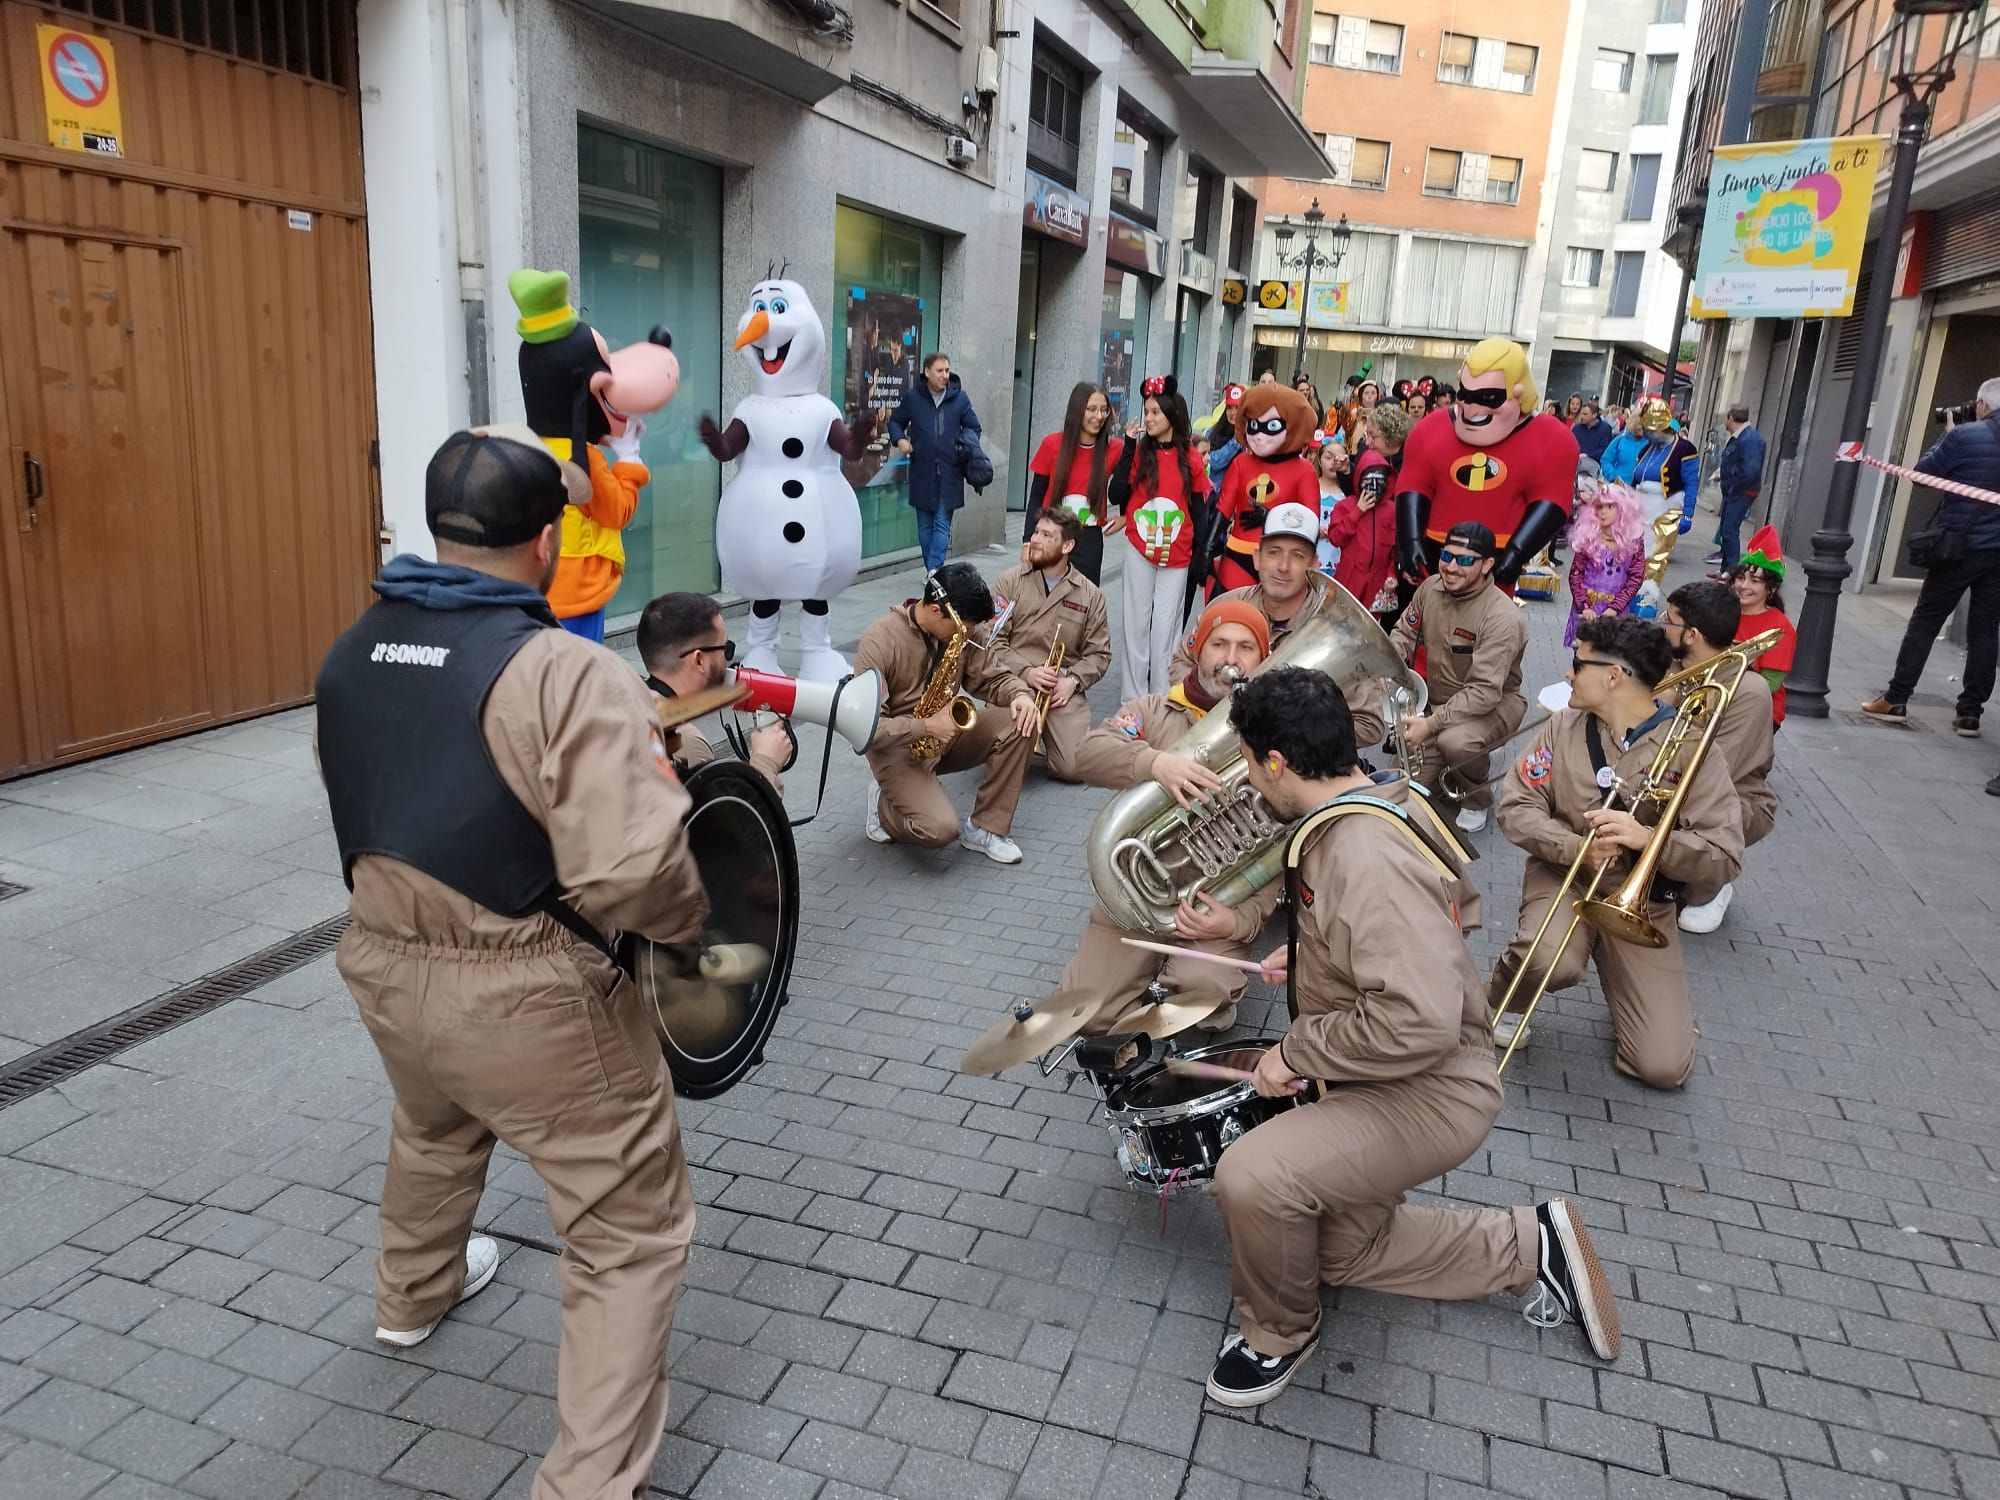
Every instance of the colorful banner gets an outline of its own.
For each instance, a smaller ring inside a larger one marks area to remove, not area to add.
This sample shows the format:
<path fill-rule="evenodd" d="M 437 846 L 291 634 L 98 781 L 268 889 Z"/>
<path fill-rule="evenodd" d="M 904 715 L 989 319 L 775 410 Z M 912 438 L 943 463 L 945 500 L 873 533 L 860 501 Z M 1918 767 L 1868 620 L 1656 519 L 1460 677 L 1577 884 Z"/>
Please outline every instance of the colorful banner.
<path fill-rule="evenodd" d="M 1266 281 L 1259 285 L 1260 296 L 1254 320 L 1260 324 L 1297 325 L 1303 283 L 1296 281 Z M 1348 283 L 1325 283 L 1316 281 L 1312 288 L 1312 303 L 1308 316 L 1308 325 L 1312 327 L 1330 326 L 1348 316 L 1351 308 Z"/>
<path fill-rule="evenodd" d="M 1874 189 L 1886 137 L 1854 136 L 1791 142 L 1763 143 L 1717 148 L 1712 169 L 1707 208 L 1690 299 L 1690 315 L 1697 318 L 1815 317 L 1850 315 Z"/>

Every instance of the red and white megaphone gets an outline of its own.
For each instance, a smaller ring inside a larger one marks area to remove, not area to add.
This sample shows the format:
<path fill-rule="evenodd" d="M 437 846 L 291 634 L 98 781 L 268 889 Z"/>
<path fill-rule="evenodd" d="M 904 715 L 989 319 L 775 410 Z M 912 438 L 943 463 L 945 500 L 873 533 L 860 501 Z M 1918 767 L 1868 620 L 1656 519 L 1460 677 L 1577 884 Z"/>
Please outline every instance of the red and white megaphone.
<path fill-rule="evenodd" d="M 883 686 L 879 672 L 870 669 L 835 682 L 801 679 L 740 667 L 733 669 L 737 685 L 750 689 L 750 696 L 735 707 L 742 711 L 768 710 L 794 720 L 815 724 L 841 735 L 859 755 L 867 749 L 874 738 L 879 721 Z"/>

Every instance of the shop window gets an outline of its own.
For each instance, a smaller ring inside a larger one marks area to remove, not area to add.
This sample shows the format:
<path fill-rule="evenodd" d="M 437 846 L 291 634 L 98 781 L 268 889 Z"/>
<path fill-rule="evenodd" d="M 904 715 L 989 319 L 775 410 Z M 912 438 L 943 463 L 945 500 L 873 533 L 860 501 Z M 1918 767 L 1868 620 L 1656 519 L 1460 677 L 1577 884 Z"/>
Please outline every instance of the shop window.
<path fill-rule="evenodd" d="M 1634 53 L 1599 47 L 1592 64 L 1591 87 L 1597 91 L 1615 93 L 1628 93 L 1631 87 L 1635 57 Z"/>
<path fill-rule="evenodd" d="M 1519 93 L 1532 93 L 1538 61 L 1538 47 L 1447 31 L 1441 44 L 1437 76 L 1440 82 Z"/>
<path fill-rule="evenodd" d="M 1149 278 L 1115 265 L 1108 265 L 1105 273 L 1098 376 L 1112 407 L 1112 422 L 1121 430 L 1136 410 L 1131 398 L 1134 389 L 1147 372 L 1146 361 L 1152 290 Z"/>
<path fill-rule="evenodd" d="M 1072 188 L 1077 186 L 1084 97 L 1087 84 L 1081 69 L 1053 50 L 1037 44 L 1031 62 L 1028 151 L 1031 165 Z"/>
<path fill-rule="evenodd" d="M 1566 250 L 1562 285 L 1569 287 L 1590 288 L 1599 285 L 1602 269 L 1603 253 L 1601 249 L 1570 246 Z"/>
<path fill-rule="evenodd" d="M 1618 153 L 1585 148 L 1581 151 L 1578 172 L 1578 188 L 1585 191 L 1610 192 L 1615 185 L 1618 160 Z"/>
<path fill-rule="evenodd" d="M 1337 135 L 1323 135 L 1322 145 L 1334 170 L 1332 181 L 1338 185 L 1360 189 L 1381 190 L 1386 187 L 1391 146 L 1388 141 Z"/>
<path fill-rule="evenodd" d="M 1405 30 L 1402 25 L 1355 16 L 1324 17 L 1334 22 L 1331 61 L 1337 67 L 1392 74 L 1400 73 Z M 1319 35 L 1318 23 L 1322 18 L 1315 16 L 1315 37 Z"/>
<path fill-rule="evenodd" d="M 1663 124 L 1668 120 L 1673 96 L 1677 59 L 1671 55 L 1648 56 L 1641 98 L 1640 124 Z"/>
<path fill-rule="evenodd" d="M 1637 155 L 1632 158 L 1629 187 L 1622 218 L 1629 221 L 1651 220 L 1657 195 L 1661 158 L 1657 155 Z"/>
<path fill-rule="evenodd" d="M 907 503 L 907 464 L 887 441 L 887 419 L 904 394 L 920 382 L 923 355 L 943 348 L 938 316 L 942 274 L 942 238 L 937 233 L 848 204 L 837 203 L 835 221 L 835 306 L 825 311 L 832 328 L 833 391 L 849 424 L 865 410 L 876 415 L 876 433 L 863 459 L 842 466 L 860 501 L 865 557 L 916 546 L 916 513 Z M 976 410 L 983 394 L 989 403 L 1002 399 L 997 392 L 971 392 Z"/>
<path fill-rule="evenodd" d="M 626 559 L 623 582 L 607 611 L 613 619 L 632 616 L 656 595 L 674 590 L 713 591 L 719 583 L 713 525 L 724 471 L 703 450 L 694 429 L 701 414 L 722 412 L 723 325 L 721 172 L 716 166 L 589 126 L 579 128 L 579 311 L 614 348 L 643 339 L 656 324 L 669 328 L 682 376 L 676 400 L 648 419 L 640 453 L 653 476 L 622 536 Z"/>
<path fill-rule="evenodd" d="M 1150 224 L 1157 221 L 1160 196 L 1160 180 L 1166 154 L 1166 138 L 1155 123 L 1127 99 L 1121 96 L 1114 131 L 1110 193 L 1115 207 Z"/>
<path fill-rule="evenodd" d="M 1637 315 L 1645 258 L 1643 251 L 1621 251 L 1615 253 L 1607 315 L 1614 317 L 1631 317 Z"/>

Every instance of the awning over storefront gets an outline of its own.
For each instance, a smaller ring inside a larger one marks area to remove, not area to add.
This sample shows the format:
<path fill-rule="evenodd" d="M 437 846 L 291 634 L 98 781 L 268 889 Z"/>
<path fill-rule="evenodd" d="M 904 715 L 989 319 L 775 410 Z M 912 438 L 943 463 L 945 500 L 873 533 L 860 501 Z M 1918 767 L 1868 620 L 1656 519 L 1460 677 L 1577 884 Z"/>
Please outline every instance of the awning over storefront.
<path fill-rule="evenodd" d="M 1334 173 L 1318 142 L 1270 78 L 1257 65 L 1212 53 L 1198 53 L 1180 87 L 1215 121 L 1216 131 L 1201 136 L 1202 154 L 1217 170 L 1236 177 L 1279 176 L 1312 180 L 1328 179 Z"/>

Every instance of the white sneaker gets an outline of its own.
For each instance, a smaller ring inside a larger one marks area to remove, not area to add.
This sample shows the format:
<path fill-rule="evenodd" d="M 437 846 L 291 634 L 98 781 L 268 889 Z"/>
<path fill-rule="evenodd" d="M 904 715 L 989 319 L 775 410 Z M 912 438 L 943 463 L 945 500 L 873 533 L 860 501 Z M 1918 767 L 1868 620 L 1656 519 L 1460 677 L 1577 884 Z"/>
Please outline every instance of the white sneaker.
<path fill-rule="evenodd" d="M 1468 834 L 1480 832 L 1487 826 L 1489 814 L 1487 809 L 1475 809 L 1467 807 L 1460 810 L 1454 818 L 1455 827 Z"/>
<path fill-rule="evenodd" d="M 1493 1036 L 1496 1049 L 1503 1051 L 1513 1044 L 1517 1034 L 1522 1034 L 1522 1045 L 1526 1044 L 1526 1038 L 1519 1011 L 1511 1010 L 1501 1017 L 1494 1029 Z"/>
<path fill-rule="evenodd" d="M 456 1303 L 463 1303 L 485 1288 L 493 1279 L 501 1262 L 497 1241 L 491 1237 L 475 1235 L 469 1238 L 466 1249 L 467 1275 Z M 377 1326 L 375 1338 L 379 1344 L 397 1348 L 410 1348 L 422 1344 L 443 1321 L 441 1317 L 418 1329 L 407 1331 L 396 1331 Z"/>
<path fill-rule="evenodd" d="M 982 853 L 993 862 L 1010 865 L 1021 863 L 1023 856 L 1018 846 L 1006 836 L 993 833 L 968 822 L 962 826 L 959 842 L 961 846 Z"/>
<path fill-rule="evenodd" d="M 1681 910 L 1678 920 L 1680 930 L 1691 933 L 1705 934 L 1714 932 L 1721 926 L 1733 898 L 1733 884 L 1725 884 L 1715 896 L 1705 903 L 1686 907 Z"/>
<path fill-rule="evenodd" d="M 891 843 L 891 837 L 880 822 L 879 807 L 881 793 L 879 783 L 871 779 L 867 786 L 864 831 L 870 841 L 880 844 Z"/>

